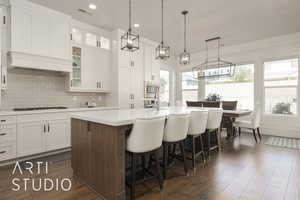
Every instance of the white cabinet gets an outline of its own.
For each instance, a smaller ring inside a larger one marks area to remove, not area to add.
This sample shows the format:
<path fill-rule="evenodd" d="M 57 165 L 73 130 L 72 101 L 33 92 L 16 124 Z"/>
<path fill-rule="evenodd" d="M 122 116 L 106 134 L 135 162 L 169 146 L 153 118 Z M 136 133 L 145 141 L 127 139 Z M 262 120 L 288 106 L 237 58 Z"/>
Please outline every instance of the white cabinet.
<path fill-rule="evenodd" d="M 0 161 L 16 158 L 16 117 L 14 116 L 0 116 Z"/>
<path fill-rule="evenodd" d="M 66 113 L 60 113 L 58 114 L 50 114 L 22 115 L 17 117 L 17 156 L 21 157 L 44 152 L 69 147 L 70 145 L 70 121 Z"/>
<path fill-rule="evenodd" d="M 144 102 L 143 98 L 144 94 L 144 84 L 143 80 L 144 76 L 143 75 L 144 71 L 143 67 L 144 51 L 143 44 L 140 44 L 140 50 L 133 52 L 120 51 L 119 70 L 119 108 L 131 108 L 129 109 L 137 108 L 141 108 L 144 106 Z"/>
<path fill-rule="evenodd" d="M 39 122 L 33 122 L 19 123 L 17 126 L 17 131 L 18 129 L 17 136 L 17 153 L 18 157 L 26 156 L 29 155 L 44 152 L 44 131 L 45 124 L 42 122 L 37 121 Z"/>
<path fill-rule="evenodd" d="M 64 148 L 70 146 L 70 125 L 69 120 L 51 120 L 53 121 L 49 121 L 47 125 L 47 130 L 45 136 L 45 150 L 48 151 Z"/>
<path fill-rule="evenodd" d="M 10 53 L 11 59 L 10 65 L 14 67 L 32 68 L 37 69 L 69 72 L 71 71 L 70 42 L 69 38 L 71 17 L 58 12 L 25 0 L 10 0 L 11 5 L 10 9 L 11 17 L 10 31 L 11 37 Z"/>
<path fill-rule="evenodd" d="M 99 34 L 95 34 L 87 31 L 82 30 L 78 28 L 72 28 L 72 51 L 73 71 L 70 75 L 70 86 L 69 90 L 76 92 L 96 92 L 109 93 L 111 89 L 111 50 L 109 49 L 109 45 L 101 46 L 101 38 L 104 39 Z"/>
<path fill-rule="evenodd" d="M 160 61 L 155 59 L 155 46 L 150 44 L 146 44 L 145 47 L 145 60 L 144 58 L 145 66 L 144 64 L 145 72 L 145 81 L 149 82 L 153 82 L 158 84 L 160 79 Z"/>

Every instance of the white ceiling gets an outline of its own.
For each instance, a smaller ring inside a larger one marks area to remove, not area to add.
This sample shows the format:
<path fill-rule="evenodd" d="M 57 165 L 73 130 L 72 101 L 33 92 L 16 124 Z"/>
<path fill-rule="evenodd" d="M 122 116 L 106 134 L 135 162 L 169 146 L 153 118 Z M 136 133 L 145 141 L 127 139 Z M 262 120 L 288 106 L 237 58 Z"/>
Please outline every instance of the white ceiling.
<path fill-rule="evenodd" d="M 183 20 L 181 11 L 186 9 L 190 11 L 188 18 L 189 25 L 188 29 L 189 33 L 188 35 L 189 39 L 188 44 L 190 51 L 195 52 L 203 49 L 205 44 L 204 40 L 210 37 L 221 36 L 222 42 L 225 46 L 286 34 L 300 31 L 300 0 L 165 0 L 165 36 L 166 42 L 176 54 L 181 53 L 183 46 Z M 30 0 L 32 1 L 63 12 L 71 15 L 76 19 L 104 28 L 111 30 L 117 28 L 128 29 L 128 0 Z M 135 29 L 143 36 L 156 41 L 160 41 L 160 30 L 161 25 L 160 18 L 161 17 L 160 10 L 161 0 L 132 0 L 133 8 L 133 22 L 141 24 L 141 28 Z M 77 12 L 78 8 L 86 9 L 92 13 L 92 16 Z M 91 11 L 88 7 L 89 2 L 97 5 L 97 10 Z"/>

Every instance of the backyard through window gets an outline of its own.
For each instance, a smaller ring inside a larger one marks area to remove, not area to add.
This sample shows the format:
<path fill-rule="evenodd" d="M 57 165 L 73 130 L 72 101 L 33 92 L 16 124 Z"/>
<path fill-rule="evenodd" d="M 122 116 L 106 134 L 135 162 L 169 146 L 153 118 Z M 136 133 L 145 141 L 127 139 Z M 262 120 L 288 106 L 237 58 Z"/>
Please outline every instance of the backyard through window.
<path fill-rule="evenodd" d="M 236 66 L 235 73 L 232 77 L 211 78 L 206 80 L 206 85 L 205 89 L 206 93 L 206 96 L 215 94 L 220 95 L 222 101 L 238 101 L 237 109 L 253 109 L 254 93 L 254 65 L 252 64 L 248 64 L 246 65 L 242 65 Z"/>
<path fill-rule="evenodd" d="M 198 99 L 198 80 L 194 78 L 196 77 L 194 73 L 195 72 L 183 72 L 182 75 L 182 99 L 184 106 L 186 103 L 186 101 L 197 101 Z"/>
<path fill-rule="evenodd" d="M 265 97 L 265 112 L 271 114 L 284 114 L 291 115 L 296 114 L 297 109 L 296 105 L 297 101 L 298 73 L 298 59 L 290 59 L 286 60 L 281 60 L 269 62 L 264 62 L 264 75 Z"/>

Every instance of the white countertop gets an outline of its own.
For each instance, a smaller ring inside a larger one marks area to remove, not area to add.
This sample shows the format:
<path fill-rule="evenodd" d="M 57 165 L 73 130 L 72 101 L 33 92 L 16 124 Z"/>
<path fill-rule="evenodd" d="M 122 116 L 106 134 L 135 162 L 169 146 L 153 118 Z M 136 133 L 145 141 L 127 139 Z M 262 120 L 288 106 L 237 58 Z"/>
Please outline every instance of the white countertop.
<path fill-rule="evenodd" d="M 71 118 L 73 118 L 92 122 L 104 124 L 112 126 L 119 126 L 133 124 L 136 118 L 149 118 L 161 116 L 167 116 L 171 114 L 187 113 L 187 114 L 194 110 L 201 110 L 205 112 L 209 110 L 205 108 L 185 107 L 163 107 L 165 108 L 160 108 L 159 112 L 155 109 L 131 109 L 109 110 L 105 110 L 93 112 L 77 113 L 71 114 Z M 214 109 L 218 109 L 216 108 L 211 108 Z"/>
<path fill-rule="evenodd" d="M 97 107 L 91 108 L 83 107 L 79 107 L 77 108 L 57 109 L 40 110 L 22 111 L 18 111 L 8 110 L 0 111 L 0 116 L 6 116 L 23 115 L 38 114 L 51 113 L 68 112 L 78 112 L 95 111 L 108 110 L 119 109 L 116 107 Z"/>

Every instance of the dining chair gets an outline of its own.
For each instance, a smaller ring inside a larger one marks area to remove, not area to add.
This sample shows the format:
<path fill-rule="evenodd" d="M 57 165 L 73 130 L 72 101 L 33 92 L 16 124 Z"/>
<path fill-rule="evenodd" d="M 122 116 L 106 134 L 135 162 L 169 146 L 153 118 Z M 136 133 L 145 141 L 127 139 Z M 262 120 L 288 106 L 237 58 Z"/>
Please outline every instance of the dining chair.
<path fill-rule="evenodd" d="M 220 108 L 220 106 L 221 102 L 219 101 L 201 101 L 198 103 L 200 103 L 204 106 L 202 107 L 213 108 Z"/>
<path fill-rule="evenodd" d="M 137 160 L 140 156 L 144 160 L 146 155 L 150 155 L 150 159 L 152 159 L 155 161 L 156 171 L 156 176 L 158 180 L 161 191 L 163 188 L 163 183 L 159 161 L 159 151 L 162 145 L 164 131 L 165 117 L 155 117 L 153 118 L 140 118 L 135 120 L 132 130 L 127 139 L 126 149 L 129 155 L 131 162 L 131 173 L 130 190 L 130 194 L 131 200 L 135 198 L 136 173 L 137 164 Z"/>
<path fill-rule="evenodd" d="M 208 112 L 208 116 L 206 128 L 207 138 L 207 148 L 208 158 L 210 158 L 210 151 L 214 150 L 215 149 L 220 149 L 221 147 L 221 135 L 220 128 L 222 120 L 223 113 L 223 109 L 219 108 L 210 108 Z M 211 137 L 214 133 L 217 141 L 217 144 L 213 146 L 212 147 L 211 141 Z"/>
<path fill-rule="evenodd" d="M 238 101 L 222 101 L 222 106 L 223 110 L 236 110 L 237 108 Z"/>
<path fill-rule="evenodd" d="M 190 107 L 201 107 L 204 105 L 200 102 L 196 101 L 186 101 L 187 106 Z"/>
<path fill-rule="evenodd" d="M 190 117 L 189 114 L 172 114 L 167 117 L 167 119 L 164 132 L 163 141 L 163 176 L 165 180 L 166 178 L 166 173 L 168 166 L 168 156 L 172 156 L 174 158 L 178 158 L 180 157 L 176 155 L 176 148 L 179 144 L 181 153 L 180 158 L 183 162 L 185 174 L 189 173 L 188 172 L 186 161 L 184 144 L 184 140 L 188 137 L 187 136 L 189 125 L 189 121 Z M 170 147 L 173 146 L 173 153 L 169 152 L 169 147 Z"/>
<path fill-rule="evenodd" d="M 196 160 L 198 156 L 202 155 L 203 162 L 205 162 L 204 148 L 203 143 L 203 139 L 202 137 L 206 130 L 208 115 L 208 111 L 203 111 L 192 111 L 190 115 L 190 119 L 188 133 L 188 139 L 190 139 L 191 143 L 191 150 L 192 156 L 191 158 L 192 162 L 192 166 L 194 170 L 195 168 Z M 198 138 L 200 142 L 200 147 L 198 147 L 196 148 L 196 141 Z M 199 150 L 196 153 L 196 149 Z"/>
<path fill-rule="evenodd" d="M 256 135 L 256 130 L 258 135 L 258 136 L 261 142 L 260 126 L 261 114 L 260 106 L 256 106 L 256 107 L 253 113 L 248 120 L 246 119 L 238 119 L 233 123 L 233 127 L 236 128 L 238 128 L 239 134 L 240 137 L 241 133 L 241 128 L 244 128 L 252 130 L 253 136 L 255 140 L 256 144 L 258 141 Z"/>

